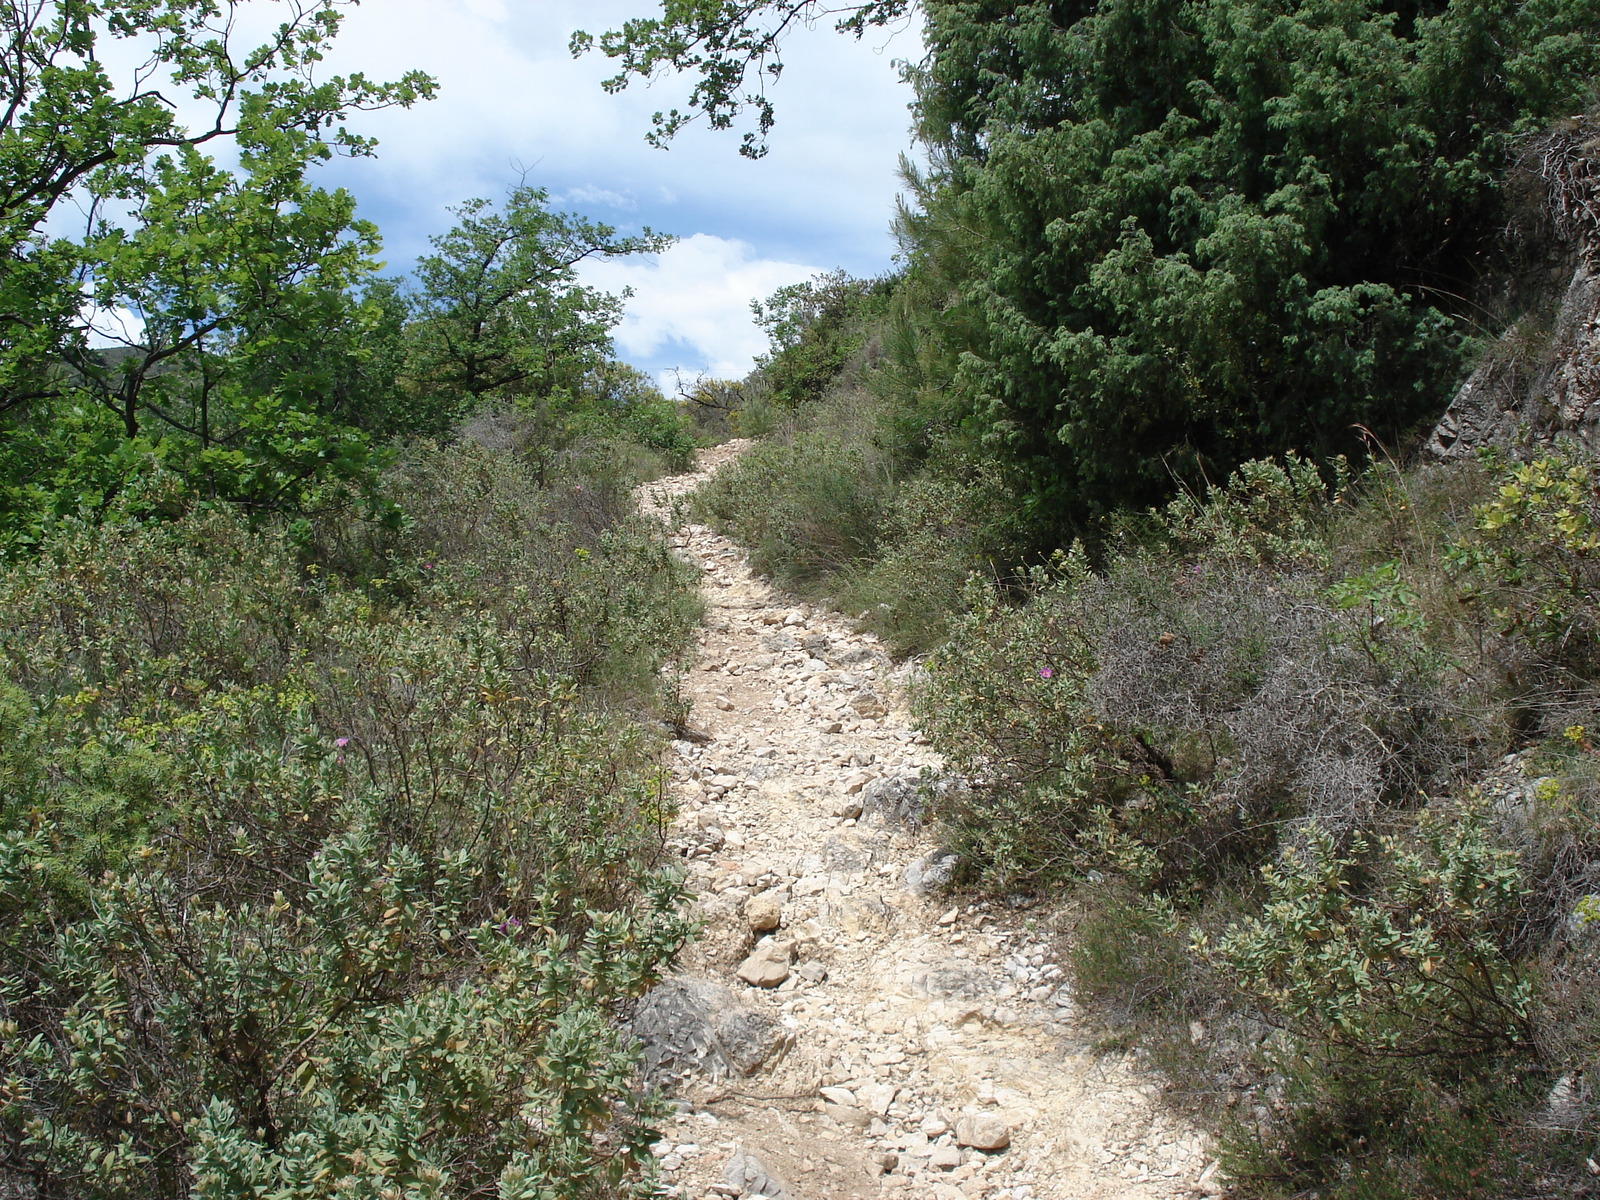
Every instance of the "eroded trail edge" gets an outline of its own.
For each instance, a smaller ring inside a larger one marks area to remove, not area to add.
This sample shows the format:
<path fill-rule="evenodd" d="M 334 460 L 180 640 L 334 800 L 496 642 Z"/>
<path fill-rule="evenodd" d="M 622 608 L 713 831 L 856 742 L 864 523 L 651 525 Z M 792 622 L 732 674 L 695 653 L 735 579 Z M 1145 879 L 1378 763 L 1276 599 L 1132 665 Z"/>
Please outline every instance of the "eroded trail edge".
<path fill-rule="evenodd" d="M 888 1196 L 953 1200 L 1084 1200 L 1115 1197 L 1190 1197 L 1218 1192 L 1208 1140 L 1156 1102 L 1160 1084 L 1132 1054 L 1096 1052 L 1094 1031 L 1079 1023 L 1058 961 L 1060 937 L 1043 909 L 957 903 L 937 890 L 949 868 L 916 820 L 918 773 L 941 766 L 904 711 L 904 677 L 880 646 L 837 614 L 790 602 L 752 574 L 739 547 L 702 526 L 685 524 L 672 537 L 677 552 L 701 570 L 707 615 L 683 683 L 692 708 L 684 738 L 673 743 L 672 786 L 680 807 L 672 841 L 688 865 L 705 931 L 674 977 L 645 1000 L 636 1022 L 652 1078 L 680 1103 L 657 1152 L 665 1196 L 764 1196 L 819 1200 Z M 642 486 L 640 506 L 663 515 L 742 448 L 736 442 L 704 453 L 699 471 Z"/>

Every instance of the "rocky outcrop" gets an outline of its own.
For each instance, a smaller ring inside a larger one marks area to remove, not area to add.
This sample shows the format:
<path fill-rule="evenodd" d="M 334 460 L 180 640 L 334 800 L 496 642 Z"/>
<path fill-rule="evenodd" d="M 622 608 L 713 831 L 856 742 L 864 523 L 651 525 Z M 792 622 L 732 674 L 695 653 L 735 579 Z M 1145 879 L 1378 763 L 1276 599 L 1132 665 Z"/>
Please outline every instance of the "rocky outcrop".
<path fill-rule="evenodd" d="M 1543 290 L 1547 294 L 1485 353 L 1483 359 L 1455 397 L 1424 448 L 1430 456 L 1444 460 L 1469 456 L 1481 447 L 1537 444 L 1562 436 L 1573 438 L 1593 452 L 1600 452 L 1600 118 L 1591 116 L 1562 123 L 1526 151 L 1518 168 L 1536 181 L 1547 229 L 1542 236 L 1558 245 L 1565 266 Z"/>
<path fill-rule="evenodd" d="M 678 978 L 660 984 L 641 1001 L 631 1028 L 640 1043 L 645 1074 L 654 1083 L 664 1086 L 684 1077 L 696 1075 L 713 1079 L 748 1076 L 773 1063 L 789 1045 L 791 1035 L 770 1015 L 741 1004 L 729 989 L 705 980 Z"/>

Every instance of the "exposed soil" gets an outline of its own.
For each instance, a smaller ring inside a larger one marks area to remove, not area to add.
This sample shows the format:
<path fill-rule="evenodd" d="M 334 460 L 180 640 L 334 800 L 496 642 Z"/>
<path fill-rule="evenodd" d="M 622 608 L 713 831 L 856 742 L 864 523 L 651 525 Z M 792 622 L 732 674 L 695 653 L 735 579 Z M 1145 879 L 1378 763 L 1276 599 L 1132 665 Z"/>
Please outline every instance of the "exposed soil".
<path fill-rule="evenodd" d="M 702 570 L 707 616 L 683 684 L 692 709 L 671 769 L 680 807 L 673 841 L 688 865 L 706 931 L 682 964 L 680 988 L 707 988 L 713 1021 L 723 1021 L 733 1064 L 666 1053 L 656 1072 L 682 1109 L 657 1148 L 664 1194 L 691 1197 L 782 1194 L 793 1200 L 942 1197 L 948 1200 L 1083 1200 L 1190 1197 L 1221 1193 L 1209 1140 L 1160 1103 L 1161 1082 L 1132 1053 L 1097 1051 L 1103 1032 L 1080 1021 L 1059 965 L 1060 939 L 1044 906 L 967 903 L 940 892 L 943 863 L 929 832 L 914 822 L 919 772 L 936 779 L 941 763 L 909 721 L 903 686 L 910 673 L 841 615 L 792 602 L 752 575 L 741 549 L 702 526 L 685 524 L 673 539 L 679 554 Z M 742 447 L 735 442 L 703 454 L 700 471 L 641 487 L 641 505 L 663 514 Z"/>

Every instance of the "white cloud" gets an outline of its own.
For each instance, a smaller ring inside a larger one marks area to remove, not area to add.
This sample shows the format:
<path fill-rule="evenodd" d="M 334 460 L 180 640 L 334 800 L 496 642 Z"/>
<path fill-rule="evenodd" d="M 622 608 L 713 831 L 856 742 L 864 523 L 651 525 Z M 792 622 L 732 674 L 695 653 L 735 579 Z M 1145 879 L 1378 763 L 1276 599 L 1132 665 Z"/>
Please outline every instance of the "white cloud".
<path fill-rule="evenodd" d="M 742 378 L 766 347 L 766 337 L 752 319 L 750 301 L 765 298 L 779 287 L 810 278 L 820 270 L 817 266 L 761 258 L 750 243 L 701 233 L 684 239 L 657 257 L 594 263 L 583 269 L 583 282 L 617 294 L 626 288 L 634 289 L 615 337 L 624 358 L 657 364 L 658 377 L 668 376 L 676 369 L 691 377 L 701 373 L 723 378 Z"/>
<path fill-rule="evenodd" d="M 346 187 L 383 232 L 389 271 L 402 274 L 454 220 L 446 209 L 474 196 L 497 200 L 519 179 L 549 189 L 555 204 L 635 232 L 641 226 L 689 237 L 653 264 L 640 260 L 598 266 L 593 281 L 609 288 L 636 287 L 617 340 L 625 357 L 657 374 L 672 367 L 741 375 L 765 343 L 748 314 L 748 301 L 827 268 L 872 274 L 889 266 L 898 154 L 909 144 L 908 90 L 891 60 L 921 56 L 914 30 L 855 41 L 826 29 L 798 30 L 786 45 L 787 70 L 771 92 L 779 112 L 768 157 L 755 163 L 738 156 L 739 136 L 692 125 L 664 152 L 645 144 L 651 113 L 681 105 L 689 85 L 671 77 L 608 95 L 601 86 L 615 65 L 596 53 L 572 60 L 567 39 L 580 26 L 595 34 L 659 12 L 658 0 L 374 0 L 344 10 L 344 25 L 319 74 L 362 72 L 386 80 L 417 68 L 438 77 L 440 97 L 407 110 L 351 114 L 351 127 L 380 140 L 376 158 L 336 159 L 319 169 L 318 182 Z M 263 37 L 282 6 L 263 1 L 238 8 L 248 36 Z M 113 47 L 124 70 L 138 59 L 133 47 Z"/>
<path fill-rule="evenodd" d="M 579 186 L 550 197 L 554 205 L 579 205 L 587 207 L 607 207 L 622 210 L 634 210 L 638 208 L 637 202 L 628 196 L 602 188 L 591 186 Z"/>
<path fill-rule="evenodd" d="M 329 179 L 354 190 L 366 213 L 380 222 L 396 268 L 405 269 L 426 238 L 449 224 L 444 208 L 471 196 L 498 197 L 521 174 L 571 204 L 681 235 L 695 231 L 752 242 L 765 257 L 816 259 L 864 273 L 886 266 L 893 247 L 888 232 L 897 187 L 896 158 L 909 142 L 908 92 L 891 61 L 921 54 L 913 31 L 886 42 L 881 34 L 860 43 L 824 28 L 797 31 L 786 51 L 789 67 L 772 92 L 779 113 L 769 158 L 753 163 L 738 156 L 738 136 L 693 125 L 664 152 L 645 145 L 651 112 L 683 104 L 687 83 L 671 77 L 608 95 L 600 85 L 616 68 L 598 53 L 572 60 L 566 42 L 579 26 L 595 34 L 659 10 L 655 0 L 384 0 L 348 10 L 327 68 L 389 79 L 415 67 L 438 77 L 440 98 L 410 110 L 363 114 L 353 124 L 380 139 L 377 159 L 332 164 Z"/>

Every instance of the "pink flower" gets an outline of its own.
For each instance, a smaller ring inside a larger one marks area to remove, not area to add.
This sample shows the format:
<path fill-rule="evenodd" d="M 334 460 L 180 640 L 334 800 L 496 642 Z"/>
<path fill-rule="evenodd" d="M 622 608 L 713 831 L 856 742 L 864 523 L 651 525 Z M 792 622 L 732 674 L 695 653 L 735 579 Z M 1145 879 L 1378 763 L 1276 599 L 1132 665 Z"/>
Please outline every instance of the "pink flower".
<path fill-rule="evenodd" d="M 1053 675 L 1053 669 L 1047 666 L 1039 669 L 1039 677 L 1043 679 L 1051 679 Z"/>
<path fill-rule="evenodd" d="M 348 745 L 350 739 L 347 737 L 342 737 L 335 739 L 334 744 L 337 748 L 342 748 Z"/>

